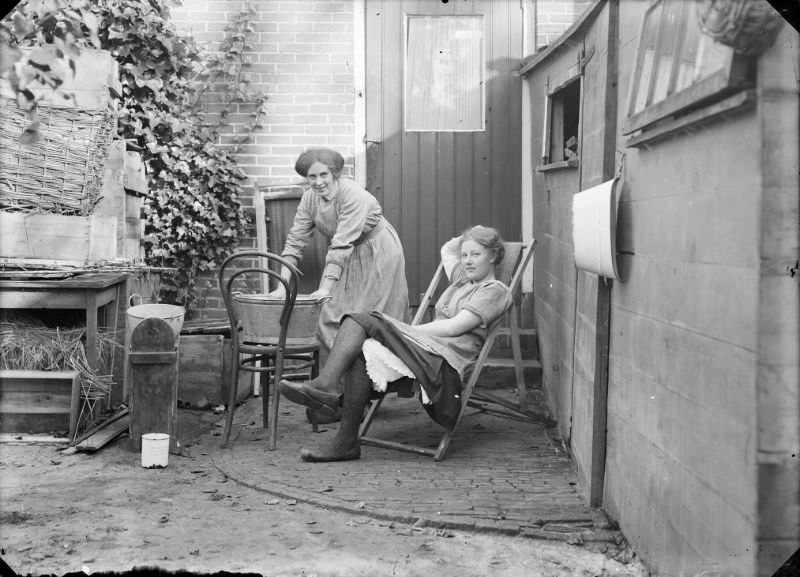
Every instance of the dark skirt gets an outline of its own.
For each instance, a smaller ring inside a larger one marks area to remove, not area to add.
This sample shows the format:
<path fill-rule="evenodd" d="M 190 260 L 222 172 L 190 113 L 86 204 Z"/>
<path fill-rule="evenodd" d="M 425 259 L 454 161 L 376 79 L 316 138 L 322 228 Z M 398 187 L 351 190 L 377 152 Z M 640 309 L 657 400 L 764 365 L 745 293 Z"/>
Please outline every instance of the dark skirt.
<path fill-rule="evenodd" d="M 356 322 L 364 329 L 368 336 L 375 339 L 401 359 L 414 374 L 432 403 L 422 405 L 434 421 L 446 428 L 451 429 L 455 426 L 461 407 L 461 395 L 462 387 L 459 375 L 443 358 L 424 349 L 398 331 L 392 324 L 384 320 L 380 314 L 374 313 L 352 313 L 345 315 Z"/>

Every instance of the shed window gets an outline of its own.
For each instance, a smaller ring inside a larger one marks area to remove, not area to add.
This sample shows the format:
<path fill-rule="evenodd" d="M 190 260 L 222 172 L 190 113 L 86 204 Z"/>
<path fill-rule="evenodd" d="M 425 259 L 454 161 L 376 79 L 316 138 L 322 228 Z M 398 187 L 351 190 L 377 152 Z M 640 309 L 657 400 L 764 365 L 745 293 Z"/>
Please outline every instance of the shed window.
<path fill-rule="evenodd" d="M 647 128 L 667 118 L 672 119 L 703 106 L 720 100 L 752 84 L 752 58 L 735 54 L 732 48 L 720 44 L 701 32 L 696 13 L 695 3 L 682 0 L 655 0 L 647 10 L 643 19 L 628 105 L 627 120 L 623 129 L 624 134 Z"/>
<path fill-rule="evenodd" d="M 560 80 L 548 79 L 548 95 L 544 113 L 542 157 L 543 165 L 537 167 L 537 171 L 543 171 L 578 166 L 579 156 L 579 141 L 581 98 L 581 84 L 580 67 L 576 66 L 568 71 Z"/>
<path fill-rule="evenodd" d="M 580 80 L 575 80 L 553 94 L 550 99 L 550 106 L 551 114 L 550 125 L 549 148 L 546 163 L 552 163 L 574 160 L 578 161 L 578 135 L 580 112 Z"/>
<path fill-rule="evenodd" d="M 404 125 L 406 131 L 484 131 L 484 91 L 483 16 L 415 16 L 409 15 L 407 19 L 405 52 Z"/>

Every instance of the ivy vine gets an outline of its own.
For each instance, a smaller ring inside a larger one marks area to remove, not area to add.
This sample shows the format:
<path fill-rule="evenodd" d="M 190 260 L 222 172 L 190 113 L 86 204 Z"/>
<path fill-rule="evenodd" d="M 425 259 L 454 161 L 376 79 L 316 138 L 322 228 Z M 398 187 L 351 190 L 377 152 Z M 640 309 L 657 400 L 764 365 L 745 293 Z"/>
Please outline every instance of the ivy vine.
<path fill-rule="evenodd" d="M 250 23 L 256 20 L 256 11 L 249 2 L 242 2 L 243 9 L 229 22 L 220 46 L 214 52 L 200 48 L 193 38 L 178 33 L 170 18 L 169 6 L 179 6 L 181 2 L 161 0 L 72 0 L 67 4 L 50 0 L 29 0 L 19 3 L 0 23 L 0 48 L 9 56 L 0 61 L 0 72 L 11 81 L 23 109 L 34 109 L 40 96 L 58 90 L 80 49 L 90 47 L 108 50 L 119 63 L 122 89 L 118 120 L 119 136 L 141 149 L 148 172 L 145 239 L 146 261 L 149 265 L 174 269 L 175 273 L 162 279 L 162 300 L 189 308 L 196 299 L 195 281 L 202 271 L 213 270 L 236 246 L 248 229 L 249 220 L 241 202 L 246 175 L 235 159 L 242 146 L 252 140 L 253 133 L 261 127 L 267 96 L 251 86 L 246 72 L 255 32 Z M 38 58 L 35 47 L 55 47 Z M 34 48 L 33 57 L 23 55 L 18 48 Z M 237 114 L 235 125 L 230 122 L 230 113 Z"/>

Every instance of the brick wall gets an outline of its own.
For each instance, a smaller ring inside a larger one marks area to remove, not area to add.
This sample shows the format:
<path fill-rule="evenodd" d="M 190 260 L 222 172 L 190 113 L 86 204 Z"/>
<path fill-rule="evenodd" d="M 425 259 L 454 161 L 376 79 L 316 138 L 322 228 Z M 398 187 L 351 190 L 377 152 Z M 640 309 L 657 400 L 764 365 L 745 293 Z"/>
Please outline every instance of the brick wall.
<path fill-rule="evenodd" d="M 542 49 L 560 37 L 563 32 L 568 29 L 593 2 L 592 0 L 536 0 L 536 33 L 535 50 Z"/>
<path fill-rule="evenodd" d="M 293 168 L 297 156 L 308 147 L 325 146 L 338 150 L 348 162 L 344 173 L 352 175 L 352 156 L 354 152 L 354 86 L 353 65 L 354 33 L 352 0 L 251 0 L 259 15 L 253 25 L 257 35 L 249 70 L 252 85 L 268 93 L 267 114 L 263 127 L 239 157 L 240 164 L 249 176 L 250 196 L 244 199 L 245 205 L 252 206 L 252 186 L 282 185 L 301 181 Z M 213 50 L 222 39 L 226 23 L 242 9 L 244 2 L 236 0 L 184 0 L 181 9 L 172 9 L 172 19 L 179 31 L 191 34 L 197 42 Z M 219 318 L 225 316 L 213 274 L 198 280 L 200 299 L 192 313 L 193 318 Z M 251 237 L 240 240 L 242 249 L 255 246 L 255 231 Z"/>
<path fill-rule="evenodd" d="M 253 25 L 258 36 L 251 58 L 250 77 L 253 85 L 265 90 L 269 96 L 264 127 L 239 157 L 240 164 L 250 177 L 249 185 L 250 195 L 243 199 L 246 205 L 252 206 L 252 186 L 282 185 L 300 181 L 292 167 L 297 156 L 305 147 L 328 146 L 341 152 L 348 162 L 344 173 L 352 175 L 352 156 L 354 152 L 354 81 L 353 70 L 354 50 L 353 0 L 249 0 L 259 14 Z M 172 9 L 172 19 L 179 31 L 189 33 L 201 44 L 213 50 L 222 39 L 226 23 L 242 9 L 245 2 L 238 0 L 183 0 L 181 7 Z M 593 1 L 589 0 L 533 0 L 535 7 L 536 36 L 534 48 L 539 49 L 558 38 Z M 198 280 L 199 301 L 189 314 L 190 318 L 219 318 L 225 315 L 212 273 Z M 241 240 L 241 248 L 255 247 L 255 232 Z M 240 111 L 230 111 L 232 118 Z"/>

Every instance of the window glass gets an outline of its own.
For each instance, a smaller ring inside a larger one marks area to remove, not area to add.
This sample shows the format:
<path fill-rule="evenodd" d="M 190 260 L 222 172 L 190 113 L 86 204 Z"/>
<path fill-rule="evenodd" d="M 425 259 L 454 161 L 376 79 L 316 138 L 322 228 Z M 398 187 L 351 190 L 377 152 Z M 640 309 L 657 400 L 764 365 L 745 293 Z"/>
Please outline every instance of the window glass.
<path fill-rule="evenodd" d="M 484 131 L 484 97 L 483 16 L 409 16 L 407 22 L 405 57 L 405 131 Z"/>
<path fill-rule="evenodd" d="M 734 54 L 733 49 L 717 42 L 701 32 L 696 10 L 696 3 L 682 0 L 655 0 L 645 12 L 639 42 L 628 107 L 628 118 L 622 133 L 627 134 L 657 122 L 664 118 L 681 114 L 699 103 L 708 103 L 718 100 L 753 83 L 745 57 Z"/>
<path fill-rule="evenodd" d="M 661 101 L 669 94 L 670 82 L 672 76 L 673 64 L 676 58 L 678 40 L 677 36 L 681 28 L 678 20 L 683 2 L 679 3 L 673 0 L 665 3 L 662 21 L 659 31 L 659 41 L 656 53 L 657 57 L 654 63 L 654 84 L 650 90 L 651 96 L 648 104 Z"/>
<path fill-rule="evenodd" d="M 661 9 L 661 4 L 658 4 L 645 18 L 640 43 L 637 66 L 637 73 L 634 77 L 639 79 L 634 85 L 632 112 L 637 112 L 644 109 L 650 85 L 656 51 L 656 44 L 658 28 L 657 24 L 659 20 Z"/>
<path fill-rule="evenodd" d="M 677 92 L 685 88 L 695 81 L 699 74 L 699 70 L 698 63 L 702 61 L 698 56 L 698 50 L 700 46 L 700 33 L 694 10 L 690 10 L 688 22 L 686 24 L 678 62 L 678 66 L 675 90 Z"/>

